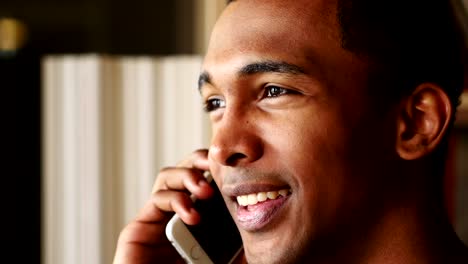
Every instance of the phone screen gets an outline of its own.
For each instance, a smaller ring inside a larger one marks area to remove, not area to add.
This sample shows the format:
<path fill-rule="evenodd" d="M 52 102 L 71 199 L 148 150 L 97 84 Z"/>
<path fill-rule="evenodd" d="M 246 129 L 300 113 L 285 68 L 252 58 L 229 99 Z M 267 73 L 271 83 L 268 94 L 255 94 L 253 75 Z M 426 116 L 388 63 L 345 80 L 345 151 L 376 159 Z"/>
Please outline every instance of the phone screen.
<path fill-rule="evenodd" d="M 214 263 L 228 263 L 239 250 L 242 246 L 241 238 L 238 230 L 226 206 L 219 190 L 214 181 L 211 181 L 210 185 L 214 188 L 215 192 L 214 196 L 207 200 L 197 200 L 194 205 L 194 206 L 201 216 L 201 222 L 197 225 L 186 225 L 188 229 L 199 244 Z"/>

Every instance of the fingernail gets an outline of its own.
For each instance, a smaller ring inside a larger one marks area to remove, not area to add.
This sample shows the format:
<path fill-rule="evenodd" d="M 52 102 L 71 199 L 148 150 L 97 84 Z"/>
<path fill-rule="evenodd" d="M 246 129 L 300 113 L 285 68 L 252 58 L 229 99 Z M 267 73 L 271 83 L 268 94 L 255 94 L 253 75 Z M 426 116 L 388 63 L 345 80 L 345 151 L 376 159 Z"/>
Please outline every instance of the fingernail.
<path fill-rule="evenodd" d="M 207 180 L 200 180 L 198 183 L 198 184 L 200 187 L 204 187 L 208 185 L 209 184 L 205 181 Z"/>

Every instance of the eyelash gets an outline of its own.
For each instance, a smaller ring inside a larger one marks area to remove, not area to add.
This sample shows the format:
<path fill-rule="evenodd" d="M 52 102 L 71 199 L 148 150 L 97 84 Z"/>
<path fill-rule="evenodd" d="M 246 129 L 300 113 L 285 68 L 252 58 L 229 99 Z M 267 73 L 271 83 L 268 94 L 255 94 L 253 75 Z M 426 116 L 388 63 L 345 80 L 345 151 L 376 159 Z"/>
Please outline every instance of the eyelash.
<path fill-rule="evenodd" d="M 212 98 L 207 100 L 206 100 L 204 104 L 203 108 L 205 112 L 211 112 L 216 110 L 225 106 L 225 101 L 219 98 Z M 218 105 L 215 105 L 216 104 Z"/>
<path fill-rule="evenodd" d="M 265 87 L 265 91 L 263 95 L 264 98 L 272 98 L 277 97 L 290 93 L 290 90 L 287 89 L 279 86 L 274 85 L 270 85 Z M 277 90 L 276 91 L 276 93 L 272 94 L 273 89 Z M 278 92 L 279 89 L 279 94 Z"/>
<path fill-rule="evenodd" d="M 270 86 L 266 86 L 264 89 L 264 93 L 262 97 L 263 98 L 267 99 L 279 97 L 286 94 L 293 93 L 291 90 L 279 86 L 271 85 Z M 220 108 L 221 108 L 225 107 L 225 103 L 223 99 L 219 98 L 212 98 L 205 101 L 203 108 L 205 112 L 212 112 Z"/>

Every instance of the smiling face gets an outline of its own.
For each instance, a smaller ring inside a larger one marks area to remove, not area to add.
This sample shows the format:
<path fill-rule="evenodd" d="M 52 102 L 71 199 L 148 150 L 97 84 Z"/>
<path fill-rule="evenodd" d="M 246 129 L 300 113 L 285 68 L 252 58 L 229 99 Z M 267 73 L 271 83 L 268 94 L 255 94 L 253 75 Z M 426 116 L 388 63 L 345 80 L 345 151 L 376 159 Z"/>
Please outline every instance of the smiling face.
<path fill-rule="evenodd" d="M 240 0 L 230 4 L 219 20 L 213 32 L 200 79 L 200 89 L 213 125 L 213 138 L 209 152 L 210 168 L 216 182 L 222 191 L 228 207 L 240 231 L 249 263 L 287 263 L 306 259 L 320 253 L 320 247 L 333 240 L 348 226 L 367 218 L 381 206 L 386 194 L 380 189 L 385 176 L 381 168 L 389 159 L 380 153 L 387 153 L 392 143 L 384 132 L 388 129 L 381 114 L 374 111 L 374 102 L 367 92 L 367 64 L 340 46 L 339 30 L 333 1 L 258 1 Z"/>

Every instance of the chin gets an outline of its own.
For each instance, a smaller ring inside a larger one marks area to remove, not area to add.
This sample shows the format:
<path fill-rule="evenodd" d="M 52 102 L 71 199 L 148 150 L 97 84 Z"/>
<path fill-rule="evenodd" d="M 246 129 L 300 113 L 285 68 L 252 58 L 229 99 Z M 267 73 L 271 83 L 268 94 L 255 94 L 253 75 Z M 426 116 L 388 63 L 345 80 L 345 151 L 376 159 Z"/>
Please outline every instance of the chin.
<path fill-rule="evenodd" d="M 258 254 L 250 254 L 246 253 L 247 263 L 252 264 L 285 264 L 302 263 L 306 263 L 300 259 L 302 259 L 300 256 L 303 254 L 299 254 L 293 250 L 285 249 L 280 250 L 276 249 L 271 249 L 267 251 L 262 249 L 262 252 Z"/>
<path fill-rule="evenodd" d="M 302 240 L 304 239 L 303 235 L 294 234 L 291 232 L 279 232 L 274 238 L 267 238 L 257 237 L 249 242 L 243 243 L 247 261 L 250 264 L 280 264 L 304 263 L 304 257 L 308 248 Z"/>

